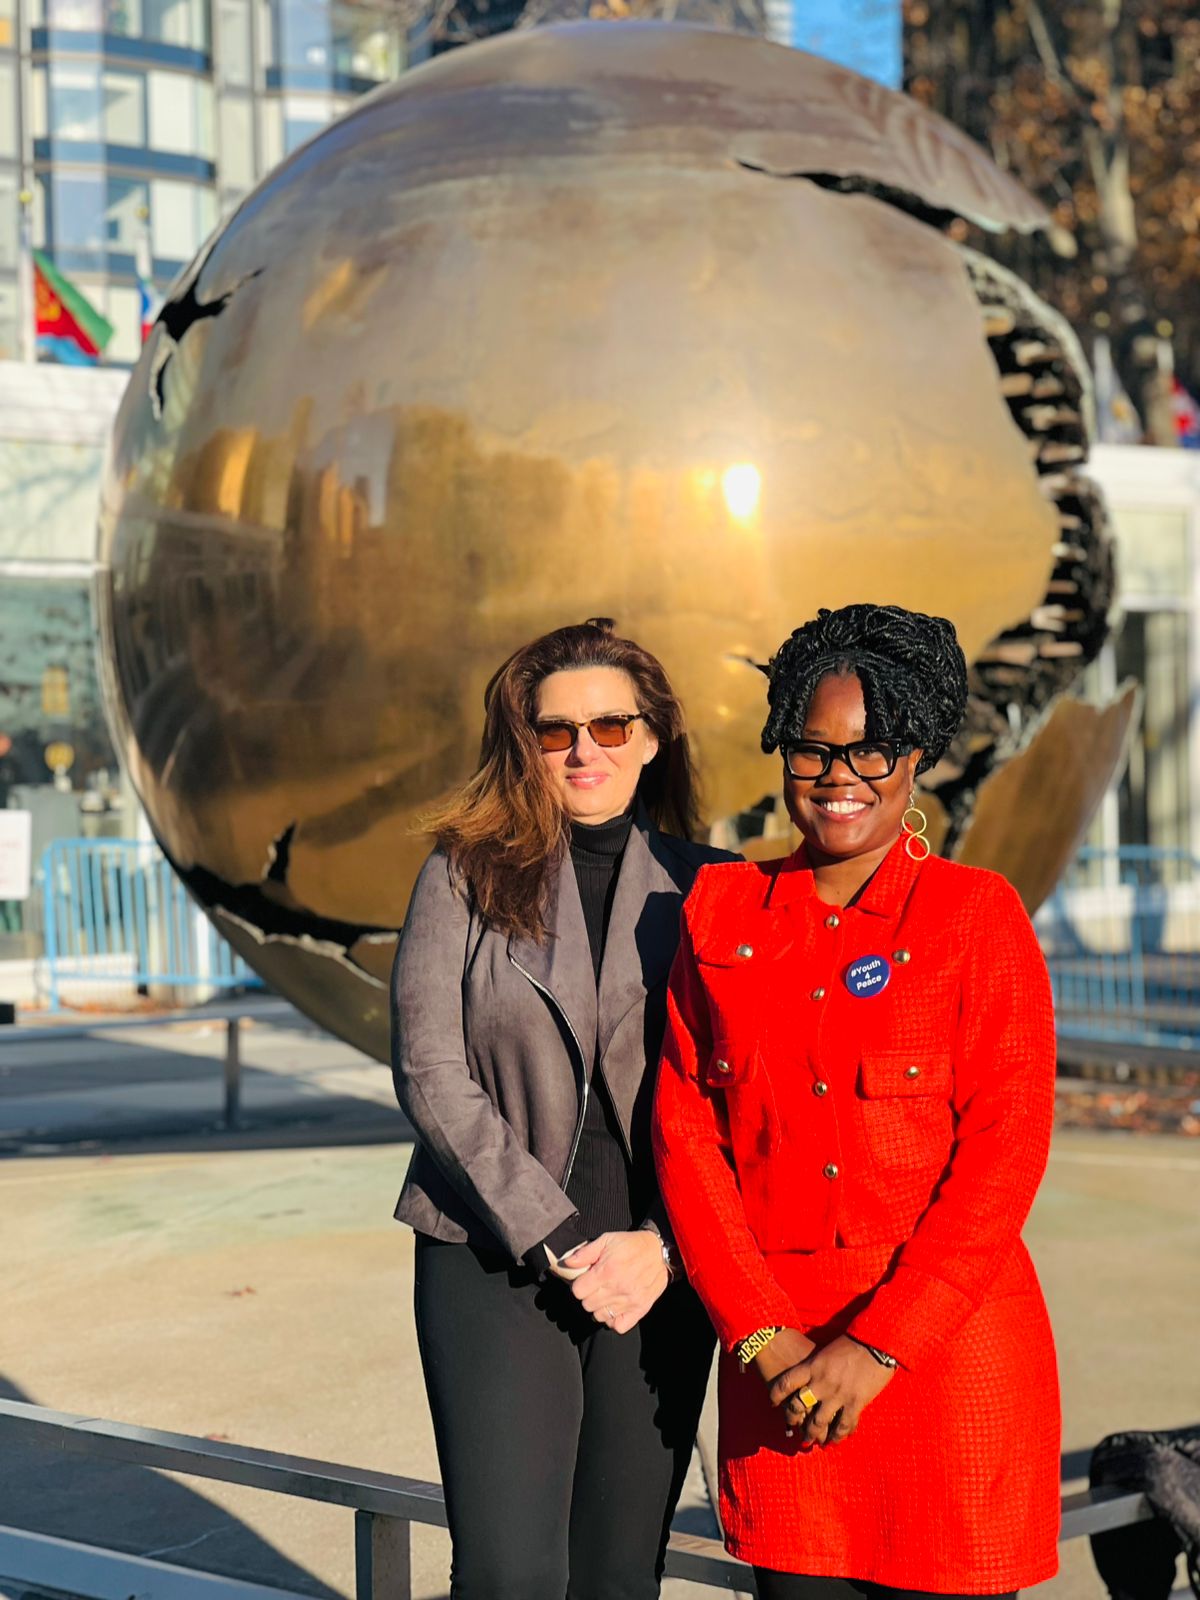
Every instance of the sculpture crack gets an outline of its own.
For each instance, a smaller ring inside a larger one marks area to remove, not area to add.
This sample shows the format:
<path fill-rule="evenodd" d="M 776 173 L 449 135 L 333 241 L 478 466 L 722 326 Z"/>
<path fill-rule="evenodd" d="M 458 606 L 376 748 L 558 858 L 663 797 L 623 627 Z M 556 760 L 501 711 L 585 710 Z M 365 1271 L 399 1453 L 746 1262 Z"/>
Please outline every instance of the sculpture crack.
<path fill-rule="evenodd" d="M 271 845 L 268 852 L 268 864 L 263 876 L 263 881 L 276 883 L 285 885 L 290 861 L 291 846 L 296 830 L 296 823 L 292 821 Z"/>
<path fill-rule="evenodd" d="M 1014 423 L 1027 442 L 1040 490 L 1054 507 L 1060 527 L 1044 597 L 1031 614 L 992 639 L 969 670 L 970 696 L 963 726 L 950 751 L 923 783 L 945 807 L 949 825 L 945 848 L 949 854 L 969 822 L 979 787 L 994 768 L 1026 745 L 1050 706 L 1097 656 L 1106 638 L 1115 589 L 1113 543 L 1101 493 L 1082 470 L 1094 434 L 1093 403 L 1086 359 L 1068 323 L 1012 273 L 988 257 L 952 239 L 982 314 L 983 334 L 996 367 L 1000 392 Z M 860 176 L 802 170 L 777 170 L 739 158 L 742 169 L 769 177 L 804 180 L 833 193 L 871 197 L 945 233 L 953 223 L 971 220 L 952 210 L 935 207 L 911 192 Z"/>
<path fill-rule="evenodd" d="M 981 312 L 984 334 L 996 367 L 1000 390 L 1015 425 L 1026 439 L 1042 493 L 1055 509 L 1059 530 L 1043 599 L 1027 618 L 1004 630 L 984 648 L 970 669 L 970 699 L 964 728 L 930 783 L 950 815 L 952 839 L 959 837 L 970 817 L 980 784 L 997 764 L 1025 747 L 1055 700 L 1075 682 L 1104 646 L 1115 589 L 1114 545 L 1101 492 L 1083 470 L 1094 432 L 1094 409 L 1088 368 L 1078 341 L 1066 321 L 1013 274 L 988 257 L 958 245 Z"/>
<path fill-rule="evenodd" d="M 200 865 L 185 867 L 172 859 L 171 865 L 198 901 L 209 911 L 220 910 L 234 917 L 265 939 L 310 940 L 338 948 L 345 956 L 360 939 L 396 935 L 398 928 L 326 918 L 305 907 L 283 904 L 263 889 L 272 884 L 286 889 L 288 861 L 296 824 L 290 824 L 272 845 L 261 882 L 233 884 Z"/>
<path fill-rule="evenodd" d="M 200 272 L 199 267 L 186 281 L 176 297 L 165 302 L 156 320 L 156 326 L 162 329 L 163 337 L 150 370 L 151 409 L 156 417 L 161 417 L 165 399 L 165 383 L 167 370 L 187 332 L 198 323 L 219 316 L 242 287 L 261 275 L 265 269 L 258 268 L 244 275 L 227 291 L 211 300 L 201 301 L 198 296 L 197 287 Z"/>
<path fill-rule="evenodd" d="M 948 209 L 935 207 L 914 192 L 864 177 L 813 170 L 778 170 L 738 157 L 735 164 L 747 171 L 778 180 L 803 180 L 830 192 L 846 195 L 864 195 L 890 205 L 925 223 L 942 231 L 959 218 L 959 213 Z"/>

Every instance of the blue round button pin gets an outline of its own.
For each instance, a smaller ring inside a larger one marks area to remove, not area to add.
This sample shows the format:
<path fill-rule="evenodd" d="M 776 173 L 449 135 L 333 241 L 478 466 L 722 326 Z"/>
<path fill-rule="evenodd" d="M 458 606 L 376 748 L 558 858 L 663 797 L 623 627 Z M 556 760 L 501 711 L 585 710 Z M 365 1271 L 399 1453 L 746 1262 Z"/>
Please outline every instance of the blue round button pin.
<path fill-rule="evenodd" d="M 857 997 L 870 998 L 882 992 L 890 980 L 891 968 L 889 961 L 881 955 L 873 954 L 858 959 L 846 969 L 844 980 L 847 989 Z"/>

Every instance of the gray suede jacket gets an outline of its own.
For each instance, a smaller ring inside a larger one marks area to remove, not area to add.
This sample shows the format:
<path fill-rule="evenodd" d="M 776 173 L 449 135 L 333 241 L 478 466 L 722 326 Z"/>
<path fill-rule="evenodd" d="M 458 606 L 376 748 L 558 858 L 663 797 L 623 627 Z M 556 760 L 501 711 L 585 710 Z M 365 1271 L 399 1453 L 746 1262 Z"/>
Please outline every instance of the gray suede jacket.
<path fill-rule="evenodd" d="M 416 880 L 392 975 L 392 1067 L 397 1097 L 419 1138 L 395 1214 L 423 1235 L 504 1251 L 518 1261 L 575 1213 L 565 1190 L 582 1127 L 593 1061 L 604 1076 L 632 1159 L 649 1161 L 650 1103 L 665 1022 L 666 982 L 678 946 L 681 905 L 701 864 L 731 858 L 728 853 L 659 833 L 639 807 L 619 871 L 598 986 L 572 863 L 566 856 L 553 875 L 547 920 L 551 935 L 544 946 L 490 929 L 451 880 L 447 856 L 437 848 Z M 666 1232 L 665 1214 L 656 1204 L 651 1218 Z"/>

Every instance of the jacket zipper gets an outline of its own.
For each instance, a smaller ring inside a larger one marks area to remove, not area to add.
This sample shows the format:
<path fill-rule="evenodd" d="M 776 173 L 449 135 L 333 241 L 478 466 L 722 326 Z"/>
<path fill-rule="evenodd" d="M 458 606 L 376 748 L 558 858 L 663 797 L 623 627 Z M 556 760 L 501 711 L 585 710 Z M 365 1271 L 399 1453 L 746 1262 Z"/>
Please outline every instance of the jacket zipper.
<path fill-rule="evenodd" d="M 577 1121 L 565 1169 L 560 1180 L 560 1187 L 565 1191 L 569 1181 L 581 1139 L 586 1115 L 589 1093 L 586 1064 L 580 1044 L 571 1021 L 550 990 L 536 980 L 510 953 L 508 958 L 512 964 L 550 1004 L 561 1018 L 574 1044 L 579 1065 L 580 1099 Z"/>

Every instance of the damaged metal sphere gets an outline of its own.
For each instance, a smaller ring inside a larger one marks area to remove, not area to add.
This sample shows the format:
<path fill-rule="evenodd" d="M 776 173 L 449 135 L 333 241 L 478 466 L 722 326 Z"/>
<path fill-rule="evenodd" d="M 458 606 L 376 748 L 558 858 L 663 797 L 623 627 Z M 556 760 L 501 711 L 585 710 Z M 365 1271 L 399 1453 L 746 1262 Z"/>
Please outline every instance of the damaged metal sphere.
<path fill-rule="evenodd" d="M 765 697 L 758 664 L 816 608 L 872 599 L 951 616 L 973 666 L 970 721 L 927 787 L 941 799 L 947 849 L 1003 866 L 1016 792 L 985 822 L 988 781 L 1100 647 L 1112 571 L 1098 495 L 1079 472 L 1087 447 L 1087 375 L 1071 333 L 1020 281 L 956 241 L 962 219 L 992 230 L 1042 228 L 1042 209 L 961 133 L 910 101 L 824 61 L 753 38 L 678 26 L 603 23 L 527 31 L 451 53 L 371 96 L 272 172 L 212 241 L 165 304 L 121 406 L 104 492 L 100 538 L 102 647 L 113 730 L 161 845 L 222 930 L 273 986 L 338 1035 L 386 1057 L 387 971 L 412 879 L 429 843 L 416 830 L 423 807 L 473 769 L 485 680 L 515 646 L 550 627 L 604 613 L 662 658 L 684 697 L 700 760 L 709 818 L 728 816 L 778 788 L 777 764 L 757 749 Z M 1022 842 L 1044 880 L 1073 848 L 1112 772 L 1128 707 L 1097 717 L 1071 710 L 1076 761 L 1051 807 L 1021 818 Z"/>

